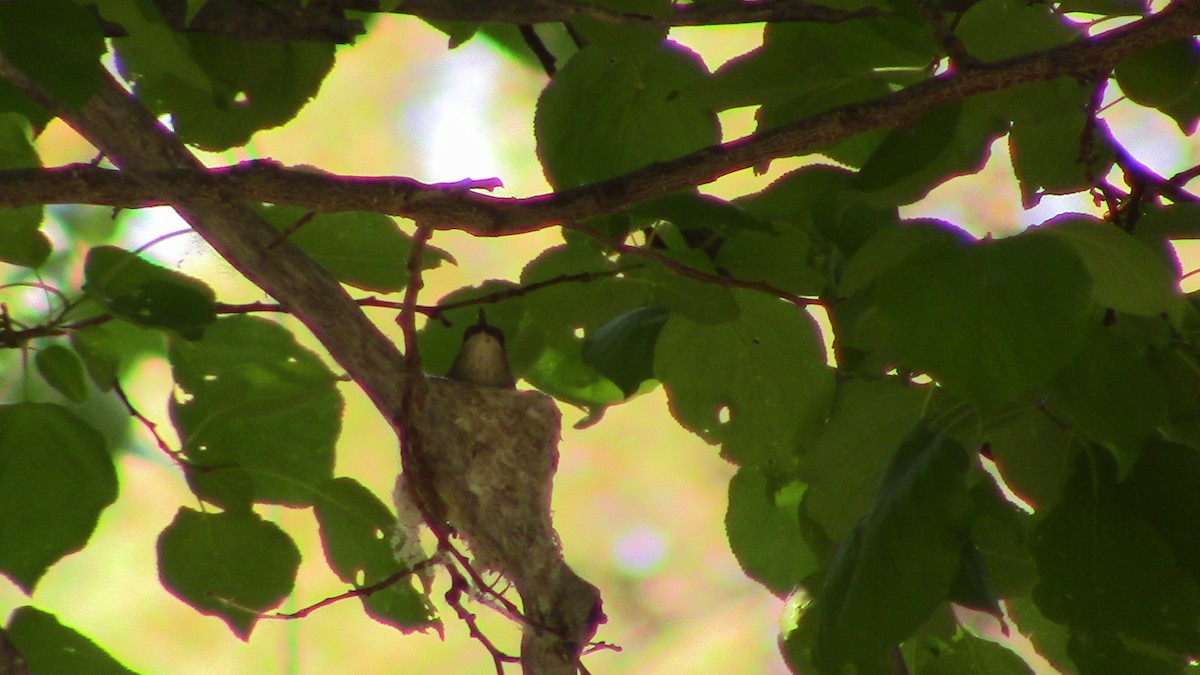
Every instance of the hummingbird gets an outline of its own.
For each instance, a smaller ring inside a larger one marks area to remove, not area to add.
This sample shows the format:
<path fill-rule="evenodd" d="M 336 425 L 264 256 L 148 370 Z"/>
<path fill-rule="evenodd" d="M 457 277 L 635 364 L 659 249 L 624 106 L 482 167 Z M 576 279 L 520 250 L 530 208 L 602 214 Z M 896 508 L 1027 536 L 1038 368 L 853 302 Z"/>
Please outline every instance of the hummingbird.
<path fill-rule="evenodd" d="M 478 322 L 464 330 L 463 341 L 460 350 L 446 376 L 450 379 L 480 386 L 507 388 L 515 388 L 515 381 L 509 366 L 503 332 L 499 329 L 488 324 L 482 307 L 478 314 Z"/>

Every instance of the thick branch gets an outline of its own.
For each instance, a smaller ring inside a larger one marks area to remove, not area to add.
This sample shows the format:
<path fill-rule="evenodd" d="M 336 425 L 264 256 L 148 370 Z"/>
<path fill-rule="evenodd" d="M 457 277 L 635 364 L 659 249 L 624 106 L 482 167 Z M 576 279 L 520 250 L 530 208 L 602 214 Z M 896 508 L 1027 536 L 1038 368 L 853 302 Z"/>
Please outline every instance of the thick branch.
<path fill-rule="evenodd" d="M 718 3 L 673 4 L 669 12 L 659 15 L 617 11 L 595 4 L 573 0 L 405 0 L 392 11 L 432 20 L 458 20 L 515 24 L 560 23 L 586 17 L 610 23 L 668 26 L 687 26 L 798 21 L 833 23 L 880 15 L 885 13 L 873 8 L 842 10 L 800 0 L 766 0 Z M 378 0 L 341 0 L 345 6 L 353 6 L 357 9 L 378 9 Z"/>
<path fill-rule="evenodd" d="M 678 4 L 661 16 L 613 10 L 598 5 L 568 0 L 405 0 L 389 11 L 432 21 L 486 22 L 519 25 L 568 22 L 582 18 L 592 18 L 603 22 L 635 25 L 686 26 L 798 21 L 832 23 L 885 14 L 877 9 L 840 10 L 800 0 L 766 0 L 712 4 Z M 345 16 L 346 11 L 380 12 L 380 0 L 312 0 L 303 6 L 293 3 L 257 3 L 244 0 L 209 0 L 191 20 L 187 20 L 187 5 L 174 0 L 153 0 L 168 26 L 177 31 L 218 34 L 237 39 L 272 42 L 293 40 L 350 43 L 365 31 L 362 22 Z M 101 22 L 109 37 L 124 36 L 126 31 L 119 25 Z"/>
<path fill-rule="evenodd" d="M 0 206 L 17 206 L 38 203 L 85 203 L 132 207 L 171 203 L 181 194 L 220 204 L 236 201 L 288 203 L 319 212 L 367 210 L 415 219 L 439 229 L 461 229 L 480 236 L 498 236 L 519 233 L 622 210 L 648 200 L 711 181 L 723 175 L 782 157 L 808 154 L 862 132 L 911 124 L 940 106 L 978 94 L 1066 76 L 1088 79 L 1106 75 L 1117 62 L 1140 49 L 1200 32 L 1200 7 L 1195 0 L 1179 1 L 1160 14 L 1093 38 L 1004 62 L 982 65 L 930 79 L 884 97 L 840 107 L 788 124 L 597 183 L 565 191 L 526 198 L 501 198 L 475 193 L 459 185 L 429 186 L 407 178 L 347 177 L 283 167 L 269 162 L 258 162 L 200 172 L 195 167 L 159 166 L 140 168 L 140 177 L 82 166 L 45 170 L 0 170 Z"/>

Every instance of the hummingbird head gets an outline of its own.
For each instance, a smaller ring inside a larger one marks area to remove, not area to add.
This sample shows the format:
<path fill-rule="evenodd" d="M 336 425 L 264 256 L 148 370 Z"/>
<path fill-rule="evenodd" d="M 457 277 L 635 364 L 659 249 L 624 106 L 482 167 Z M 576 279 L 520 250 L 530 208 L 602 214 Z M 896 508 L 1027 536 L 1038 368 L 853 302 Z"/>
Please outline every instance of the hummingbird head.
<path fill-rule="evenodd" d="M 515 387 L 515 380 L 509 368 L 503 333 L 497 328 L 488 324 L 482 307 L 479 311 L 477 323 L 465 329 L 462 345 L 459 352 L 446 376 L 447 378 L 479 386 L 510 388 Z"/>

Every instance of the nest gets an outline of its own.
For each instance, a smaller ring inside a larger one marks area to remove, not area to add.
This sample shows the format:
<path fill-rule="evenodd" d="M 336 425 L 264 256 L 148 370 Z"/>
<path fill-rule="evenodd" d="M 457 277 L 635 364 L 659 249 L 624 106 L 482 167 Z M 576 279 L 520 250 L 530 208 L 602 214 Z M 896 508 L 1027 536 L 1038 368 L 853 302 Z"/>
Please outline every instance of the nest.
<path fill-rule="evenodd" d="M 521 597 L 526 621 L 522 642 L 522 665 L 528 673 L 576 673 L 580 654 L 604 619 L 598 590 L 575 573 L 565 562 L 551 516 L 552 481 L 557 465 L 562 416 L 551 398 L 538 392 L 476 386 L 442 378 L 427 378 L 427 386 L 414 418 L 405 480 L 426 515 L 444 531 L 448 527 L 467 543 L 478 565 L 511 581 Z"/>

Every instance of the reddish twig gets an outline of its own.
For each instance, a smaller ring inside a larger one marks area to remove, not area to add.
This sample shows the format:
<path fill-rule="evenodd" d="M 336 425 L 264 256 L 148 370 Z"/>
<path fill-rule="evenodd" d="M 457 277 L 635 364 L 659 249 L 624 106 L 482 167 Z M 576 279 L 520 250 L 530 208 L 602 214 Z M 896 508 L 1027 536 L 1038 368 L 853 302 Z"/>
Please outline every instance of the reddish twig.
<path fill-rule="evenodd" d="M 469 635 L 480 642 L 491 655 L 495 664 L 497 675 L 504 675 L 504 663 L 518 663 L 520 659 L 502 652 L 479 628 L 474 614 L 467 610 L 462 601 L 462 596 L 469 593 L 470 586 L 465 578 L 453 567 L 447 567 L 451 577 L 451 587 L 445 594 L 446 603 L 454 608 L 458 616 L 468 628 Z"/>
<path fill-rule="evenodd" d="M 161 435 L 158 431 L 157 424 L 138 411 L 118 381 L 114 385 L 113 390 L 130 415 L 140 423 L 151 434 L 160 450 L 166 454 L 173 462 L 180 466 L 184 466 L 188 463 L 182 450 L 173 449 Z"/>
<path fill-rule="evenodd" d="M 802 309 L 812 306 L 827 307 L 827 302 L 819 298 L 809 298 L 791 293 L 764 282 L 745 280 L 705 272 L 676 261 L 650 248 L 630 245 L 623 242 L 613 241 L 591 228 L 573 223 L 570 228 L 594 238 L 620 253 L 644 258 L 655 261 L 667 269 L 679 275 L 699 281 L 732 288 L 741 288 L 760 291 L 788 301 Z"/>
<path fill-rule="evenodd" d="M 492 304 L 504 300 L 523 296 L 541 289 L 559 284 L 573 282 L 588 282 L 593 280 L 617 275 L 632 269 L 637 269 L 639 265 L 630 265 L 618 269 L 560 275 L 541 281 L 492 292 L 484 295 L 458 301 L 433 305 L 412 304 L 411 310 L 432 319 L 446 321 L 441 317 L 445 312 L 470 306 Z M 260 312 L 289 313 L 289 310 L 279 303 L 255 302 L 239 304 L 216 303 L 216 312 L 223 314 L 244 314 Z M 361 307 L 374 307 L 404 311 L 407 307 L 404 301 L 395 301 L 382 299 L 375 296 L 353 299 L 354 303 Z"/>
<path fill-rule="evenodd" d="M 268 250 L 275 248 L 297 231 L 312 220 L 318 214 L 314 211 L 309 211 L 300 217 L 293 223 L 283 230 L 278 237 L 267 245 Z"/>
<path fill-rule="evenodd" d="M 427 559 L 407 569 L 401 570 L 374 584 L 352 589 L 346 592 L 325 599 L 294 612 L 284 613 L 262 614 L 260 618 L 288 620 L 304 618 L 316 610 L 350 598 L 359 597 L 364 598 L 394 585 L 403 579 L 424 569 L 433 564 L 433 559 Z"/>

